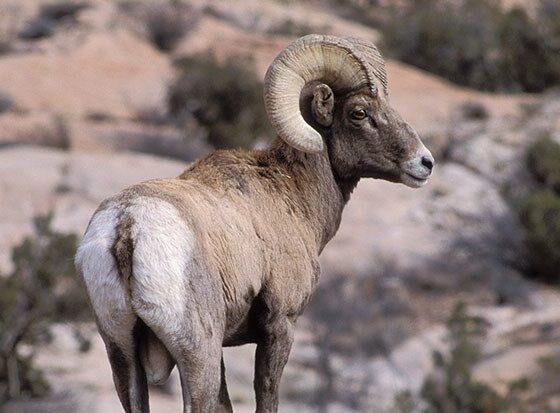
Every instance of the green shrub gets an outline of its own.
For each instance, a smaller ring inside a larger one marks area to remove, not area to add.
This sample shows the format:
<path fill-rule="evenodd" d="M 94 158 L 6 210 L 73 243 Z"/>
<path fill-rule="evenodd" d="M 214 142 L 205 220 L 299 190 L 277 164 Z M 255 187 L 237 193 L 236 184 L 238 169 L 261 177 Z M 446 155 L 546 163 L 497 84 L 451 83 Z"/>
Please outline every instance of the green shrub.
<path fill-rule="evenodd" d="M 468 101 L 461 105 L 461 111 L 464 118 L 468 120 L 483 120 L 488 119 L 490 115 L 488 110 L 485 105 L 479 102 L 473 101 Z"/>
<path fill-rule="evenodd" d="M 466 0 L 452 4 L 443 0 L 421 0 L 408 2 L 405 7 L 394 11 L 391 17 L 383 27 L 384 35 L 384 42 L 390 53 L 394 54 L 398 59 L 445 77 L 454 82 L 483 89 L 491 89 L 494 83 L 499 80 L 499 62 L 492 56 L 492 51 L 497 51 L 499 46 L 497 35 L 493 29 L 499 12 L 494 4 L 484 0 Z"/>
<path fill-rule="evenodd" d="M 466 305 L 460 301 L 455 307 L 447 323 L 449 349 L 447 353 L 436 351 L 433 356 L 435 368 L 433 372 L 426 377 L 421 390 L 421 396 L 426 404 L 425 413 L 467 412 L 472 413 L 509 413 L 525 411 L 519 404 L 519 394 L 527 389 L 525 381 L 520 385 L 521 381 L 510 383 L 507 394 L 502 396 L 489 386 L 473 378 L 472 369 L 481 357 L 480 345 L 486 336 L 486 328 L 481 320 L 468 314 Z"/>
<path fill-rule="evenodd" d="M 55 135 L 51 141 L 46 143 L 51 145 L 60 149 L 67 150 L 71 149 L 71 142 L 70 133 L 67 122 L 64 118 L 60 116 L 55 116 Z"/>
<path fill-rule="evenodd" d="M 433 355 L 435 371 L 426 378 L 421 391 L 421 395 L 428 405 L 426 413 L 434 413 L 453 411 L 466 411 L 474 413 L 488 413 L 500 411 L 502 402 L 499 396 L 490 388 L 474 380 L 472 376 L 472 367 L 480 358 L 479 341 L 485 335 L 480 323 L 477 319 L 468 315 L 466 305 L 460 301 L 455 307 L 452 314 L 447 323 L 448 333 L 448 339 L 450 346 L 449 352 L 445 354 L 436 350 Z"/>
<path fill-rule="evenodd" d="M 551 32 L 544 29 L 542 13 L 538 15 L 539 20 L 533 22 L 522 9 L 514 9 L 506 13 L 496 0 L 461 0 L 454 2 L 447 0 L 409 0 L 404 7 L 395 8 L 382 26 L 385 45 L 390 53 L 400 60 L 437 74 L 459 84 L 486 90 L 522 90 L 530 92 L 539 92 L 560 82 L 560 55 Z M 554 12 L 558 13 L 558 8 L 548 7 Z M 548 15 L 547 19 L 559 19 Z"/>
<path fill-rule="evenodd" d="M 533 412 L 553 413 L 558 411 L 557 399 L 559 390 L 560 376 L 560 353 L 557 346 L 551 353 L 538 359 L 539 371 L 536 373 L 532 387 L 532 394 L 530 398 L 531 406 Z"/>
<path fill-rule="evenodd" d="M 527 165 L 534 178 L 541 186 L 528 195 L 520 210 L 520 217 L 525 230 L 526 241 L 529 264 L 537 277 L 549 282 L 560 283 L 560 144 L 545 136 L 535 142 L 527 151 Z"/>
<path fill-rule="evenodd" d="M 170 88 L 168 94 L 168 104 L 169 112 L 176 121 L 180 122 L 192 115 L 208 132 L 208 142 L 218 148 L 245 147 L 251 147 L 254 141 L 259 138 L 271 136 L 271 131 L 264 108 L 262 96 L 262 84 L 257 78 L 254 72 L 250 70 L 248 62 L 238 58 L 219 63 L 216 58 L 210 55 L 184 58 L 175 63 L 181 74 Z"/>
<path fill-rule="evenodd" d="M 38 15 L 35 18 L 28 21 L 18 35 L 21 39 L 30 40 L 36 40 L 52 36 L 54 33 L 57 25 L 63 22 L 75 22 L 79 13 L 90 6 L 85 2 L 80 2 L 63 0 L 56 2 L 41 5 Z"/>
<path fill-rule="evenodd" d="M 16 39 L 18 30 L 18 21 L 15 14 L 18 13 L 12 8 L 7 5 L 3 6 L 0 6 L 0 56 L 10 53 L 14 51 L 14 40 Z"/>
<path fill-rule="evenodd" d="M 560 195 L 560 144 L 554 141 L 547 136 L 544 136 L 531 145 L 527 153 L 527 164 L 530 171 L 538 182 L 548 188 L 555 191 Z"/>
<path fill-rule="evenodd" d="M 2 90 L 0 90 L 0 113 L 8 112 L 14 108 L 14 102 L 10 94 L 9 93 Z"/>
<path fill-rule="evenodd" d="M 48 392 L 49 386 L 42 374 L 34 365 L 34 354 L 39 347 L 51 340 L 49 325 L 54 322 L 67 321 L 78 321 L 91 319 L 84 292 L 78 283 L 73 264 L 73 258 L 77 244 L 77 236 L 73 234 L 63 234 L 52 230 L 50 226 L 52 215 L 35 218 L 35 236 L 26 238 L 12 250 L 14 269 L 10 275 L 0 276 L 0 405 L 7 400 L 25 396 L 41 396 Z M 25 353 L 21 351 L 23 345 L 27 346 Z M 88 348 L 82 341 L 79 346 Z"/>
<path fill-rule="evenodd" d="M 311 25 L 305 22 L 297 21 L 291 18 L 287 18 L 286 20 L 281 21 L 266 31 L 270 34 L 275 34 L 288 36 L 299 37 L 307 35 L 313 33 L 325 33 L 331 31 L 330 26 L 324 25 L 317 27 Z"/>
<path fill-rule="evenodd" d="M 89 4 L 86 2 L 81 2 L 65 0 L 41 5 L 39 13 L 39 17 L 43 19 L 54 21 L 59 21 L 63 19 L 76 19 L 79 12 L 89 7 Z"/>
<path fill-rule="evenodd" d="M 560 3 L 556 0 L 540 0 L 538 10 L 538 18 L 543 30 L 545 34 L 556 42 L 556 51 L 560 48 L 558 42 L 560 39 Z"/>
<path fill-rule="evenodd" d="M 18 38 L 26 40 L 36 40 L 52 36 L 55 30 L 55 23 L 51 20 L 47 19 L 43 19 L 38 17 L 38 18 L 28 21 L 22 29 L 18 34 Z"/>
<path fill-rule="evenodd" d="M 415 410 L 415 401 L 413 396 L 409 389 L 404 391 L 400 392 L 395 396 L 394 401 L 394 405 L 392 411 L 394 413 L 413 413 Z"/>
<path fill-rule="evenodd" d="M 199 14 L 190 6 L 180 1 L 175 0 L 155 1 L 149 2 L 133 0 L 118 1 L 118 8 L 123 14 L 131 17 L 139 24 L 140 28 L 147 39 L 158 49 L 165 52 L 172 51 L 179 42 L 195 25 L 198 20 Z"/>
<path fill-rule="evenodd" d="M 340 16 L 352 21 L 362 23 L 360 24 L 377 26 L 383 17 L 382 9 L 388 2 L 384 2 L 381 0 L 322 0 L 321 2 L 326 8 Z"/>
<path fill-rule="evenodd" d="M 171 51 L 179 41 L 188 31 L 189 25 L 179 5 L 172 3 L 165 3 L 152 6 L 147 9 L 144 20 L 149 38 L 154 45 L 159 49 L 165 51 Z"/>
<path fill-rule="evenodd" d="M 536 190 L 529 195 L 521 209 L 521 220 L 526 232 L 526 240 L 528 252 L 528 259 L 537 276 L 548 282 L 556 283 L 560 283 L 560 196 L 549 190 L 545 189 L 543 190 Z"/>
<path fill-rule="evenodd" d="M 560 59 L 557 51 L 553 50 L 550 40 L 545 37 L 539 27 L 539 23 L 531 21 L 526 12 L 519 8 L 511 10 L 505 14 L 499 27 L 501 58 L 500 66 L 503 85 L 504 89 L 519 89 L 529 92 L 539 92 L 560 82 Z"/>

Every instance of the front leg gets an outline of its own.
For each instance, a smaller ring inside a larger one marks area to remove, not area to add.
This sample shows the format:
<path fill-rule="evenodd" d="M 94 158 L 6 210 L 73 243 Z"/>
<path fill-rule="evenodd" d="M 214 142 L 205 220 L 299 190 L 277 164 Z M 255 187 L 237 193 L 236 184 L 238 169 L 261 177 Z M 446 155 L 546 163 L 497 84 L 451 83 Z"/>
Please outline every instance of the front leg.
<path fill-rule="evenodd" d="M 256 413 L 272 413 L 277 412 L 279 399 L 278 395 L 280 379 L 292 346 L 294 330 L 294 322 L 285 316 L 279 316 L 267 321 L 263 328 L 263 334 L 257 344 L 255 360 L 255 376 L 254 385 L 256 396 Z"/>

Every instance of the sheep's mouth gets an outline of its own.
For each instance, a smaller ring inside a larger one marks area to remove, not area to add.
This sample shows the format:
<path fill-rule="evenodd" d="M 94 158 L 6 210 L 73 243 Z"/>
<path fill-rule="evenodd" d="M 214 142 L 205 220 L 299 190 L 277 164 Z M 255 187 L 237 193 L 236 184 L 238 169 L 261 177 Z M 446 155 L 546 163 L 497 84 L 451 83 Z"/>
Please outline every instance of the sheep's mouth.
<path fill-rule="evenodd" d="M 414 175 L 407 172 L 404 172 L 401 176 L 401 182 L 406 185 L 413 188 L 418 188 L 424 186 L 428 180 L 429 177 L 426 177 L 422 178 Z"/>

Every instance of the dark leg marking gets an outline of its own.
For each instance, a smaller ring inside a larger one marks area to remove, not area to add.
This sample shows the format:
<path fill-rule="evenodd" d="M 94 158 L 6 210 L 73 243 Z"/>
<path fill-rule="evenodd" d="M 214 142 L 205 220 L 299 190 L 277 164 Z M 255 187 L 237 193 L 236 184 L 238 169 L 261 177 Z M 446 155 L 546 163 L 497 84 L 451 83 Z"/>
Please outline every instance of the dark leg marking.
<path fill-rule="evenodd" d="M 107 347 L 107 351 L 113 374 L 114 381 L 117 392 L 124 409 L 127 412 L 131 412 L 130 399 L 129 395 L 130 393 L 129 379 L 130 373 L 130 366 L 122 350 L 113 342 L 108 342 Z"/>
<path fill-rule="evenodd" d="M 106 345 L 116 390 L 124 409 L 126 413 L 149 412 L 148 389 L 146 375 L 139 359 L 138 344 L 145 330 L 145 324 L 139 319 L 131 332 L 132 338 L 131 354 L 126 354 L 120 346 L 107 337 Z"/>

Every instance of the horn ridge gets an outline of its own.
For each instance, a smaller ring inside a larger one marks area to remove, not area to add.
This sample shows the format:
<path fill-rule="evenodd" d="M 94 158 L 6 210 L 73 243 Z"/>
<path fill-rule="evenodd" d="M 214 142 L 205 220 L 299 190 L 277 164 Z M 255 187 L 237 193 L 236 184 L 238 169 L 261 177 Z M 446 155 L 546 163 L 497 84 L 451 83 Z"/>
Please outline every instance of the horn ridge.
<path fill-rule="evenodd" d="M 346 89 L 353 89 L 366 84 L 374 95 L 378 92 L 376 79 L 382 84 L 386 94 L 386 78 L 381 55 L 373 45 L 350 38 L 341 38 L 333 36 L 312 34 L 298 39 L 284 49 L 274 60 L 267 70 L 264 85 L 264 98 L 266 111 L 272 125 L 280 137 L 292 146 L 305 152 L 314 153 L 323 151 L 323 141 L 321 135 L 305 122 L 299 110 L 299 102 L 301 90 L 308 82 L 317 80 L 328 84 L 335 92 Z"/>

